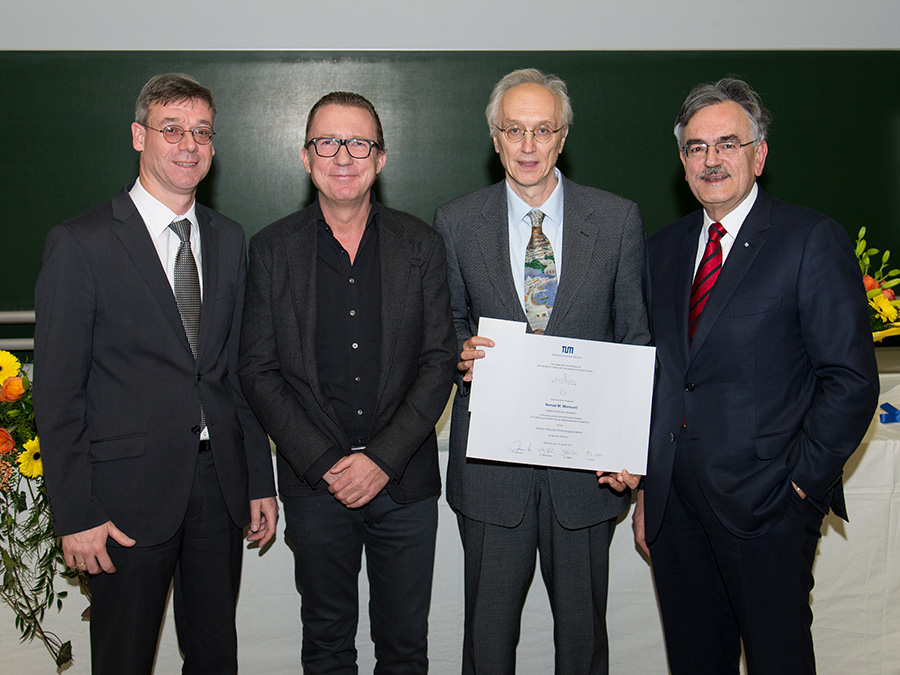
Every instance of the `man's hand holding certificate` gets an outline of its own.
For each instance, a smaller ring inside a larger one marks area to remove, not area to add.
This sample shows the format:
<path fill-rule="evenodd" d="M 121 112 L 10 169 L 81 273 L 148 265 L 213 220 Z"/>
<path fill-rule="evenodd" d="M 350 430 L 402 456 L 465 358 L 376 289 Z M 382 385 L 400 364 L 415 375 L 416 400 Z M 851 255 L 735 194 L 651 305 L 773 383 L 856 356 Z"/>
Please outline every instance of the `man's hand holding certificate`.
<path fill-rule="evenodd" d="M 486 358 L 477 359 L 469 406 L 471 414 L 467 450 L 468 457 L 507 462 L 599 471 L 619 472 L 624 469 L 631 474 L 645 475 L 655 357 L 654 347 L 601 342 L 526 333 L 524 323 L 481 318 L 478 334 L 490 338 L 495 346 L 485 348 Z"/>

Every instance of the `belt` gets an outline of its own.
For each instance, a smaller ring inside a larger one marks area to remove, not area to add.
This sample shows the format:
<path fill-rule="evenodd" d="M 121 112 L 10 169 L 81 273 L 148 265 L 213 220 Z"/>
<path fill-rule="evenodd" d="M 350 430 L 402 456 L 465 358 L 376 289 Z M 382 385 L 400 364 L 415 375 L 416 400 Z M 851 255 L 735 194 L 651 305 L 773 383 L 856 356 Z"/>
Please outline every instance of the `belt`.
<path fill-rule="evenodd" d="M 198 452 L 200 453 L 208 451 L 212 448 L 209 440 L 200 440 L 199 445 Z"/>

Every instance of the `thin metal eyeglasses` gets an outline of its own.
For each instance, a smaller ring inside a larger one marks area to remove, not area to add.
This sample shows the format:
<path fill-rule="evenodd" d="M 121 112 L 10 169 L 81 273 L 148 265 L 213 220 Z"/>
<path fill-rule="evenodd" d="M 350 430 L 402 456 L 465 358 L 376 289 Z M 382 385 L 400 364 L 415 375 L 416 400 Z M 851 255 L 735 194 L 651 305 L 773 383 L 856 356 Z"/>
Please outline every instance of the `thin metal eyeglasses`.
<path fill-rule="evenodd" d="M 531 133 L 535 142 L 544 144 L 550 142 L 555 134 L 559 132 L 563 127 L 557 129 L 553 129 L 547 125 L 540 125 L 531 130 L 519 125 L 514 125 L 504 128 L 495 125 L 498 131 L 502 132 L 510 142 L 515 143 L 522 142 L 528 133 Z"/>
<path fill-rule="evenodd" d="M 181 141 L 185 133 L 190 133 L 197 144 L 204 145 L 211 143 L 215 133 L 210 127 L 204 126 L 198 126 L 193 129 L 187 130 L 178 125 L 168 125 L 161 129 L 156 129 L 145 124 L 142 124 L 145 128 L 162 133 L 164 140 L 171 144 L 176 144 Z"/>
<path fill-rule="evenodd" d="M 752 140 L 745 143 L 740 143 L 738 139 L 730 139 L 711 144 L 703 142 L 691 142 L 687 143 L 680 148 L 687 159 L 694 159 L 708 156 L 708 148 L 715 148 L 717 154 L 725 156 L 734 156 L 738 154 L 743 147 L 756 143 L 758 139 Z"/>
<path fill-rule="evenodd" d="M 369 157 L 373 147 L 379 147 L 377 142 L 372 140 L 357 138 L 344 139 L 325 137 L 318 137 L 309 140 L 304 147 L 313 146 L 317 155 L 324 158 L 330 158 L 336 156 L 342 146 L 346 147 L 349 154 L 352 158 L 359 159 L 364 159 Z"/>

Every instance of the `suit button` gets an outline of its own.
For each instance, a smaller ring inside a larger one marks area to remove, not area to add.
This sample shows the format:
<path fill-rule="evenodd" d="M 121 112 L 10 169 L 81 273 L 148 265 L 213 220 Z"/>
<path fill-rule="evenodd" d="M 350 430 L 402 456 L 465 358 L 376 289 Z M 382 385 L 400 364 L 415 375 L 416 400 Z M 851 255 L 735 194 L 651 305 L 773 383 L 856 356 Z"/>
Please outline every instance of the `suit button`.
<path fill-rule="evenodd" d="M 687 383 L 685 386 L 685 391 L 689 392 L 693 392 L 695 389 L 695 384 L 693 383 Z"/>
<path fill-rule="evenodd" d="M 198 382 L 201 381 L 201 374 L 198 372 L 196 375 L 196 379 Z"/>
<path fill-rule="evenodd" d="M 675 440 L 675 436 L 673 432 L 670 432 L 669 436 L 670 438 L 670 442 L 674 442 Z"/>

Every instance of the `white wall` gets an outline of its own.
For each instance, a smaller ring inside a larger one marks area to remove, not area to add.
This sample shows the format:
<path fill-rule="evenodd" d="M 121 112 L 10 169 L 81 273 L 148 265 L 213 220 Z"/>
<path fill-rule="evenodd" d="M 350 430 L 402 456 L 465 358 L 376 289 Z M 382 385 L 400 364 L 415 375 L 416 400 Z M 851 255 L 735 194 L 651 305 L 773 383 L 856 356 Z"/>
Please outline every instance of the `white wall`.
<path fill-rule="evenodd" d="M 900 3 L 896 0 L 759 0 L 755 2 L 692 0 L 620 0 L 616 3 L 602 0 L 439 0 L 435 3 L 421 0 L 303 0 L 214 0 L 137 2 L 122 0 L 84 0 L 65 2 L 4 0 L 0 25 L 0 50 L 74 49 L 79 50 L 324 49 L 379 49 L 442 50 L 469 49 L 533 50 L 816 49 L 900 49 Z"/>

